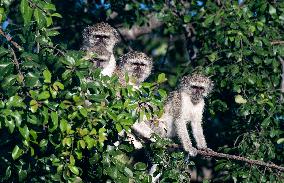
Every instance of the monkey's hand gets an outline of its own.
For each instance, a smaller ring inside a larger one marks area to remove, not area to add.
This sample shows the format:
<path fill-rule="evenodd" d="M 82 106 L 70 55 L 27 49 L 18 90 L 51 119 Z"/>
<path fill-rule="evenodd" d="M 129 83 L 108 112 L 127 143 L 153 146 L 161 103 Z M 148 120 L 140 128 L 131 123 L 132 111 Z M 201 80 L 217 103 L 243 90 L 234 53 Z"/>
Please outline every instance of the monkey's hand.
<path fill-rule="evenodd" d="M 185 162 L 188 163 L 190 162 L 190 157 L 195 157 L 197 154 L 197 149 L 193 147 L 189 148 L 188 150 L 186 150 L 188 153 L 187 158 L 186 156 Z"/>
<path fill-rule="evenodd" d="M 190 148 L 185 149 L 189 154 L 189 156 L 194 157 L 197 155 L 197 149 L 193 147 L 188 147 Z"/>

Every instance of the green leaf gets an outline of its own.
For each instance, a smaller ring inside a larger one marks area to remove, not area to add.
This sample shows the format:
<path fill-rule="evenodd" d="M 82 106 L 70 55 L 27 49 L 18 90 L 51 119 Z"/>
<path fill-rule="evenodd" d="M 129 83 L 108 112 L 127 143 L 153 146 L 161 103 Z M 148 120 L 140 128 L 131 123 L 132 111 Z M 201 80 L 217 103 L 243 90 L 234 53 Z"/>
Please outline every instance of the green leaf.
<path fill-rule="evenodd" d="M 53 125 L 53 126 L 50 130 L 50 132 L 53 132 L 58 126 L 58 116 L 57 112 L 51 112 L 51 118 Z"/>
<path fill-rule="evenodd" d="M 49 70 L 47 69 L 43 71 L 44 81 L 46 83 L 51 83 L 51 74 Z"/>
<path fill-rule="evenodd" d="M 39 144 L 40 147 L 42 148 L 46 148 L 48 143 L 48 140 L 44 139 L 42 139 Z"/>
<path fill-rule="evenodd" d="M 182 18 L 184 19 L 184 23 L 189 23 L 191 19 L 191 16 L 187 15 L 186 15 Z"/>
<path fill-rule="evenodd" d="M 8 126 L 10 133 L 13 133 L 15 126 L 15 124 L 13 120 L 11 120 L 13 119 L 9 120 L 6 118 L 5 117 L 5 122 L 6 126 Z"/>
<path fill-rule="evenodd" d="M 47 17 L 47 15 L 45 18 L 47 27 L 48 27 L 53 24 L 53 21 L 51 17 Z M 52 36 L 52 32 L 58 32 L 56 31 L 52 31 L 48 30 L 47 32 L 47 36 Z"/>
<path fill-rule="evenodd" d="M 88 113 L 86 109 L 85 108 L 81 108 L 80 110 L 79 108 L 79 112 L 85 117 L 87 117 Z"/>
<path fill-rule="evenodd" d="M 277 144 L 283 144 L 284 142 L 284 138 L 281 138 L 277 140 Z"/>
<path fill-rule="evenodd" d="M 22 136 L 26 139 L 30 138 L 29 137 L 29 130 L 27 126 L 25 124 L 24 128 L 20 128 L 19 126 L 19 130 Z"/>
<path fill-rule="evenodd" d="M 30 23 L 33 12 L 33 10 L 30 6 L 29 8 L 28 0 L 21 0 L 20 7 L 20 11 L 24 20 L 24 26 L 29 25 Z"/>
<path fill-rule="evenodd" d="M 58 91 L 58 88 L 62 90 L 64 90 L 64 86 L 61 82 L 57 81 L 53 84 L 53 88 L 57 91 Z"/>
<path fill-rule="evenodd" d="M 6 103 L 6 107 L 8 108 L 15 107 L 20 107 L 25 108 L 26 106 L 23 102 L 23 98 L 19 97 L 21 96 L 16 95 L 11 97 L 10 97 Z"/>
<path fill-rule="evenodd" d="M 135 164 L 134 165 L 134 169 L 137 170 L 141 171 L 146 170 L 147 166 L 145 163 L 139 162 Z"/>
<path fill-rule="evenodd" d="M 72 165 L 68 166 L 68 167 L 72 173 L 76 174 L 74 175 L 79 175 L 79 169 L 75 166 L 70 166 Z"/>
<path fill-rule="evenodd" d="M 8 166 L 5 172 L 5 179 L 9 179 L 11 175 L 11 166 Z"/>
<path fill-rule="evenodd" d="M 269 14 L 274 15 L 272 14 L 276 14 L 276 9 L 271 5 L 269 5 Z"/>
<path fill-rule="evenodd" d="M 34 114 L 36 112 L 39 106 L 39 105 L 36 100 L 31 100 L 30 103 L 30 109 Z"/>
<path fill-rule="evenodd" d="M 62 18 L 62 15 L 58 13 L 54 13 L 50 16 L 61 18 Z"/>
<path fill-rule="evenodd" d="M 50 3 L 46 3 L 48 2 L 45 3 L 43 8 L 46 10 L 51 10 L 55 11 L 56 9 L 55 5 Z"/>
<path fill-rule="evenodd" d="M 50 95 L 49 91 L 45 91 L 41 92 L 38 96 L 38 100 L 44 100 L 49 98 L 50 96 Z"/>
<path fill-rule="evenodd" d="M 125 167 L 124 170 L 126 174 L 130 177 L 133 177 L 133 173 L 129 168 Z"/>
<path fill-rule="evenodd" d="M 12 153 L 12 157 L 15 161 L 17 159 L 22 155 L 24 151 L 21 149 L 16 145 L 13 150 Z"/>
<path fill-rule="evenodd" d="M 165 82 L 167 80 L 164 73 L 162 73 L 158 75 L 158 81 L 157 81 L 159 84 Z"/>
<path fill-rule="evenodd" d="M 41 10 L 37 8 L 34 10 L 34 16 L 37 23 L 40 29 L 41 28 L 45 26 L 45 17 Z"/>
<path fill-rule="evenodd" d="M 236 95 L 235 98 L 235 102 L 239 104 L 242 104 L 247 103 L 247 100 L 245 99 L 240 95 Z"/>
<path fill-rule="evenodd" d="M 63 132 L 67 131 L 68 122 L 64 119 L 61 119 L 60 122 L 60 130 Z"/>

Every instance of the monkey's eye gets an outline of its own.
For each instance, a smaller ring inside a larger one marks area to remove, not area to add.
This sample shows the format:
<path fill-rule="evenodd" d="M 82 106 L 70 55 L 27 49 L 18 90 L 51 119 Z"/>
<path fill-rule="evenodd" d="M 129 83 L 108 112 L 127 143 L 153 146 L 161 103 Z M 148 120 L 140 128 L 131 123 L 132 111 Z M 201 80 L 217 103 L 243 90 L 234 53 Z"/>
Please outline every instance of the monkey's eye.
<path fill-rule="evenodd" d="M 95 37 L 94 35 L 95 39 L 109 39 L 109 36 L 103 35 L 95 35 Z"/>
<path fill-rule="evenodd" d="M 137 66 L 143 67 L 147 65 L 146 64 L 137 62 L 133 62 L 135 63 L 132 63 L 132 65 Z"/>
<path fill-rule="evenodd" d="M 198 86 L 192 85 L 194 86 L 191 86 L 192 89 L 199 90 L 203 91 L 204 89 L 204 87 Z"/>

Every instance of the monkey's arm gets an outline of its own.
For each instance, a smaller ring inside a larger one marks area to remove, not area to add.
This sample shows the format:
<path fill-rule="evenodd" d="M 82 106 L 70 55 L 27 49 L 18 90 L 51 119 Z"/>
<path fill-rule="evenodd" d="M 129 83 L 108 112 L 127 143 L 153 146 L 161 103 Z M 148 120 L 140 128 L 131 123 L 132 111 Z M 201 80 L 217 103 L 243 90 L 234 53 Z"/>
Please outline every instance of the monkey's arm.
<path fill-rule="evenodd" d="M 177 135 L 180 140 L 185 151 L 189 152 L 190 156 L 196 156 L 197 154 L 197 149 L 192 146 L 191 139 L 190 139 L 185 120 L 181 118 L 177 118 L 176 120 L 175 118 L 175 123 L 176 131 Z"/>
<path fill-rule="evenodd" d="M 201 115 L 197 115 L 197 116 L 201 116 L 201 117 L 197 117 L 195 118 L 191 121 L 191 126 L 193 135 L 196 141 L 197 147 L 198 149 L 202 149 L 207 148 L 207 146 L 203 132 L 202 123 L 202 114 Z"/>

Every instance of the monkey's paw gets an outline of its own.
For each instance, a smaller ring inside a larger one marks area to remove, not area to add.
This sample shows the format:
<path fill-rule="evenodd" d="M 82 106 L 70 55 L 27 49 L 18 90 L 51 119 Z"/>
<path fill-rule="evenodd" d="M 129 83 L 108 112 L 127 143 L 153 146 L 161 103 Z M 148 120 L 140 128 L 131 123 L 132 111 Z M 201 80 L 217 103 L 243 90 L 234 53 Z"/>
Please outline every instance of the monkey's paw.
<path fill-rule="evenodd" d="M 187 148 L 187 152 L 189 153 L 189 156 L 194 157 L 198 154 L 196 153 L 198 153 L 196 148 L 192 147 L 191 146 L 188 150 Z"/>

